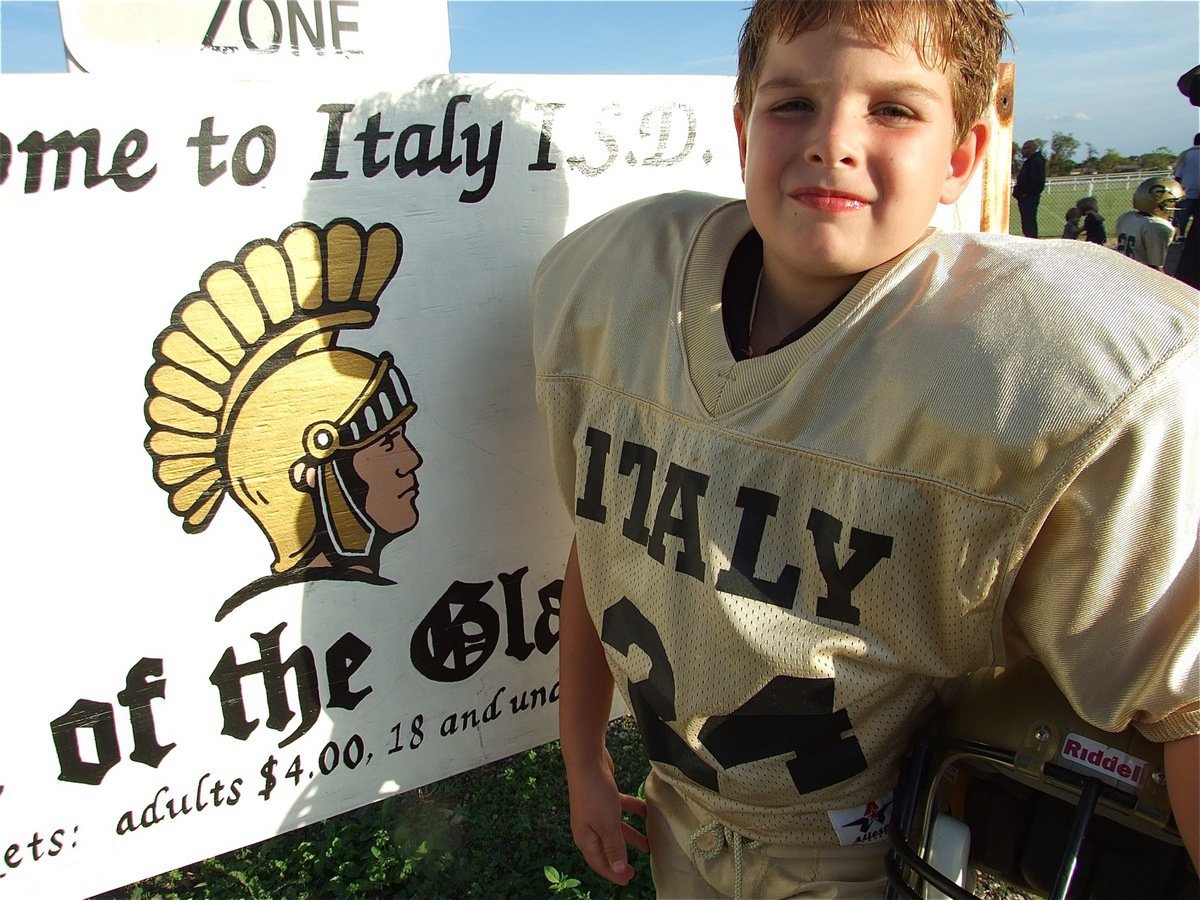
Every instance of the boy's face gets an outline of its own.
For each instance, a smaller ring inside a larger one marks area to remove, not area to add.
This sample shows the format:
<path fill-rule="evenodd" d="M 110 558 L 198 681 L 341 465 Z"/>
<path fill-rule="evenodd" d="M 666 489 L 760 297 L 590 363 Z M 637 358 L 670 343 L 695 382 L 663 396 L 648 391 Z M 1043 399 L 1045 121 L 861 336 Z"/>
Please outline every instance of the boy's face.
<path fill-rule="evenodd" d="M 764 242 L 764 264 L 767 274 L 783 285 L 859 274 L 904 252 L 922 236 L 939 202 L 952 203 L 966 186 L 987 142 L 987 126 L 979 123 L 957 148 L 950 85 L 944 73 L 925 68 L 910 45 L 885 50 L 828 26 L 784 42 L 775 36 L 768 46 L 749 115 L 734 109 L 749 213 Z"/>

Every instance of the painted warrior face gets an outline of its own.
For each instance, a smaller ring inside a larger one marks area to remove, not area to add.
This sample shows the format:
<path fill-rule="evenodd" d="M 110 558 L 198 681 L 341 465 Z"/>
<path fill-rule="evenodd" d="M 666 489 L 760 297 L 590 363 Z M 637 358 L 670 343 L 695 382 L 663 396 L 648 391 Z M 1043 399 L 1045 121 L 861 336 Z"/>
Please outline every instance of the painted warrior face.
<path fill-rule="evenodd" d="M 401 423 L 372 442 L 356 451 L 353 457 L 353 470 L 368 487 L 364 503 L 364 512 L 381 531 L 393 537 L 413 529 L 418 519 L 416 502 L 419 492 L 415 471 L 424 461 L 407 437 L 405 424 Z"/>

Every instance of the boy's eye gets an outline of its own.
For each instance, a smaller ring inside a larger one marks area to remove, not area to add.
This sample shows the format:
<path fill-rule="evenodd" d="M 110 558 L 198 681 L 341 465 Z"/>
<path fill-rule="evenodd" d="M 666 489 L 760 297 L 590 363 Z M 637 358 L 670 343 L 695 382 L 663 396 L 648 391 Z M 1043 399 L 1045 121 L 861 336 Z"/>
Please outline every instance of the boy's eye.
<path fill-rule="evenodd" d="M 811 103 L 805 99 L 801 98 L 792 98 L 774 104 L 771 108 L 772 112 L 781 113 L 790 113 L 811 111 L 813 107 Z"/>
<path fill-rule="evenodd" d="M 873 109 L 873 114 L 878 117 L 888 119 L 915 119 L 916 115 L 910 108 L 897 104 L 884 104 Z"/>

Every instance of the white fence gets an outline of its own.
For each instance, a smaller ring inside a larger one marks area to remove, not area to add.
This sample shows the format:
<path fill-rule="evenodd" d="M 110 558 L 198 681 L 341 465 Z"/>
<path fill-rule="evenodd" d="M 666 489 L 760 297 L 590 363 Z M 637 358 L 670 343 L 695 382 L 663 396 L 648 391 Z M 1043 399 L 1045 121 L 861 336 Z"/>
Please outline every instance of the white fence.
<path fill-rule="evenodd" d="M 1096 186 L 1103 185 L 1126 185 L 1133 187 L 1140 183 L 1147 178 L 1172 175 L 1169 170 L 1153 171 L 1143 171 L 1133 172 L 1060 176 L 1047 179 L 1047 189 L 1071 187 L 1080 190 L 1082 194 L 1092 194 Z"/>
<path fill-rule="evenodd" d="M 1101 174 L 1087 174 L 1049 177 L 1046 182 L 1047 190 L 1059 190 L 1070 189 L 1079 191 L 1085 195 L 1093 193 L 1096 186 L 1107 185 L 1120 185 L 1135 186 L 1147 178 L 1163 176 L 1168 178 L 1172 173 L 1168 170 L 1158 170 L 1152 171 L 1141 170 L 1132 172 Z M 1015 187 L 1015 177 L 1011 183 Z"/>

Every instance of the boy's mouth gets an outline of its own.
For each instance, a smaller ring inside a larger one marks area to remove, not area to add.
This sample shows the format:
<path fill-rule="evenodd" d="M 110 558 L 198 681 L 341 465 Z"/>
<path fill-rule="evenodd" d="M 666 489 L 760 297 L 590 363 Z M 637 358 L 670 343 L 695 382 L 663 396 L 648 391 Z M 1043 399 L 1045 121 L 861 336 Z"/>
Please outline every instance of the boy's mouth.
<path fill-rule="evenodd" d="M 789 196 L 802 205 L 812 209 L 828 212 L 848 212 L 860 210 L 866 208 L 869 204 L 867 200 L 855 194 L 819 188 L 802 188 L 791 192 Z"/>

